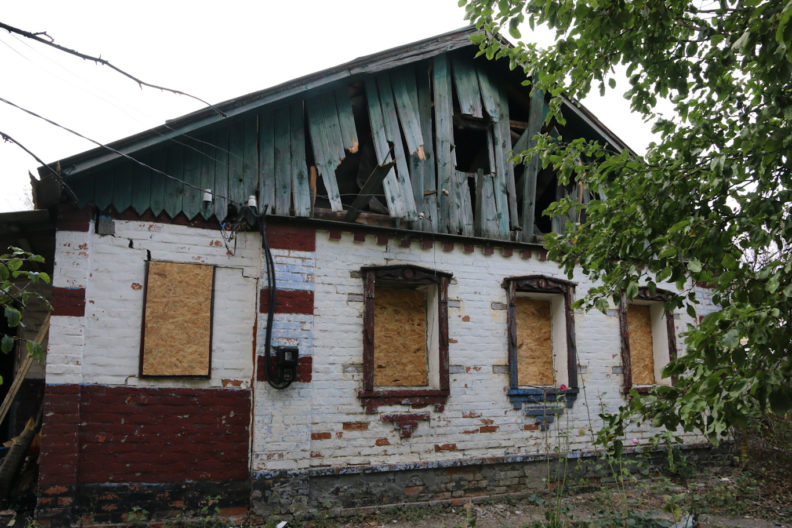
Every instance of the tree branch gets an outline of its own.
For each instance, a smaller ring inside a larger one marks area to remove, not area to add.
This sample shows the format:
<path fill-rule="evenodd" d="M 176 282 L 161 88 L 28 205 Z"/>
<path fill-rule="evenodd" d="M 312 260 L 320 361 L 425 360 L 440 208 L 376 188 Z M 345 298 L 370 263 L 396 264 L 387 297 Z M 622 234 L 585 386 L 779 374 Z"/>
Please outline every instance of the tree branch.
<path fill-rule="evenodd" d="M 25 37 L 88 61 L 92 61 L 100 65 L 105 66 L 130 79 L 136 83 L 141 87 L 147 87 L 174 94 L 188 97 L 200 102 L 210 108 L 223 117 L 228 116 L 218 108 L 201 98 L 185 92 L 146 82 L 114 65 L 107 60 L 100 57 L 85 54 L 73 49 L 55 43 L 54 39 L 45 32 L 38 32 L 34 33 L 17 28 L 4 23 L 0 22 L 0 29 L 4 29 L 11 33 L 15 33 Z"/>
<path fill-rule="evenodd" d="M 48 168 L 48 169 L 54 176 L 62 188 L 66 189 L 74 202 L 77 203 L 78 199 L 73 190 L 64 182 L 59 173 L 46 163 L 29 149 L 9 135 L 1 131 L 0 132 L 0 137 L 3 141 L 12 143 L 16 145 L 36 160 L 39 164 Z"/>

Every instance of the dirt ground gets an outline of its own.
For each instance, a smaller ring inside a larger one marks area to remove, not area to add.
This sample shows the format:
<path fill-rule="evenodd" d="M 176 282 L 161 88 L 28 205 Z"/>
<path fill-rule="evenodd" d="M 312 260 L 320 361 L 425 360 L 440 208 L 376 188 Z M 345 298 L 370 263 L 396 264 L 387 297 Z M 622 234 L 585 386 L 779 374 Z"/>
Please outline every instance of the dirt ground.
<path fill-rule="evenodd" d="M 616 486 L 616 482 L 571 486 L 562 492 L 558 489 L 529 495 L 467 505 L 411 507 L 342 519 L 327 519 L 301 523 L 288 523 L 290 528 L 463 528 L 475 526 L 480 528 L 609 527 L 614 526 L 635 527 L 740 527 L 751 528 L 792 527 L 792 479 L 788 467 L 779 467 L 768 461 L 747 467 L 725 464 L 703 468 L 691 468 L 687 477 L 681 476 L 642 475 L 638 478 L 627 478 L 623 486 Z M 698 524 L 684 524 L 684 517 L 692 512 Z M 558 524 L 549 523 L 547 516 L 558 518 Z"/>

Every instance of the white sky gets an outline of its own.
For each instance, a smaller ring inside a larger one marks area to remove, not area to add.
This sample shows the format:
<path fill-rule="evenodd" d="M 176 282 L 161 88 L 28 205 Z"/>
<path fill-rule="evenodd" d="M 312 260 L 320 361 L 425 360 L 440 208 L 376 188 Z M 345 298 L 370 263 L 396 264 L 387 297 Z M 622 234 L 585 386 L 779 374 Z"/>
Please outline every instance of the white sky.
<path fill-rule="evenodd" d="M 103 1 L 29 1 L 4 3 L 0 16 L 2 22 L 32 32 L 46 31 L 61 45 L 104 58 L 145 81 L 188 92 L 214 104 L 379 51 L 450 31 L 468 25 L 456 0 L 374 0 L 208 1 L 140 0 L 120 3 Z M 0 29 L 0 96 L 101 142 L 109 142 L 155 126 L 202 107 L 191 99 L 140 87 L 109 69 L 85 61 Z M 48 163 L 93 148 L 93 144 L 40 121 L 0 102 L 0 131 L 10 135 Z M 28 171 L 36 173 L 37 162 L 13 144 L 0 142 L 0 212 L 32 208 Z M 627 102 L 617 93 L 607 93 L 605 98 L 589 97 L 583 102 L 607 126 L 640 153 L 651 139 L 648 125 L 629 113 Z M 623 90 L 626 83 L 622 80 L 616 90 Z"/>

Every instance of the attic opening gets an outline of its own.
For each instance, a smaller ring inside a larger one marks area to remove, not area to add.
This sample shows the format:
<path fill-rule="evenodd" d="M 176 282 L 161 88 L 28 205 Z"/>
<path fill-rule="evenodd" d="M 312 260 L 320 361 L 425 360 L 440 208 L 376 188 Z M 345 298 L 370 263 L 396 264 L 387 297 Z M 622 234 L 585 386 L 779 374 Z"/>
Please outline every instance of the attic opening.
<path fill-rule="evenodd" d="M 475 173 L 480 170 L 486 174 L 490 173 L 494 170 L 490 162 L 490 149 L 487 145 L 491 142 L 489 129 L 491 124 L 486 120 L 476 120 L 462 116 L 456 115 L 454 119 L 454 149 L 456 156 L 456 169 L 463 172 Z"/>

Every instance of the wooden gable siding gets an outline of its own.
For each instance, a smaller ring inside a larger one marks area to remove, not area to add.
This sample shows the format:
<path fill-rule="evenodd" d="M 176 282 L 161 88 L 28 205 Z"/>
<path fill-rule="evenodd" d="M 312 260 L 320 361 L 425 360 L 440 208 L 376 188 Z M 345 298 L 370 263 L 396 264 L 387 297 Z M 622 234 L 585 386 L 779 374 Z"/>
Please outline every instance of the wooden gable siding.
<path fill-rule="evenodd" d="M 402 226 L 418 230 L 502 239 L 521 239 L 520 230 L 533 229 L 533 222 L 524 216 L 533 213 L 536 162 L 517 181 L 511 160 L 513 146 L 526 146 L 526 135 L 538 133 L 546 112 L 531 110 L 529 127 L 513 131 L 505 81 L 491 64 L 472 60 L 468 49 L 327 86 L 200 131 L 196 131 L 134 156 L 141 163 L 125 160 L 68 178 L 82 205 L 93 204 L 100 210 L 147 212 L 224 221 L 232 204 L 237 209 L 253 194 L 261 207 L 268 205 L 268 214 L 310 216 L 318 206 L 339 212 L 352 210 L 352 204 L 374 212 L 384 212 L 405 222 Z M 356 196 L 377 166 L 392 162 L 380 185 L 366 191 L 371 197 Z M 469 119 L 478 144 L 458 143 L 468 124 Z M 474 167 L 458 165 L 461 159 L 475 159 Z M 206 188 L 214 195 L 211 203 L 203 202 Z M 533 97 L 533 104 L 544 105 L 542 94 Z"/>

